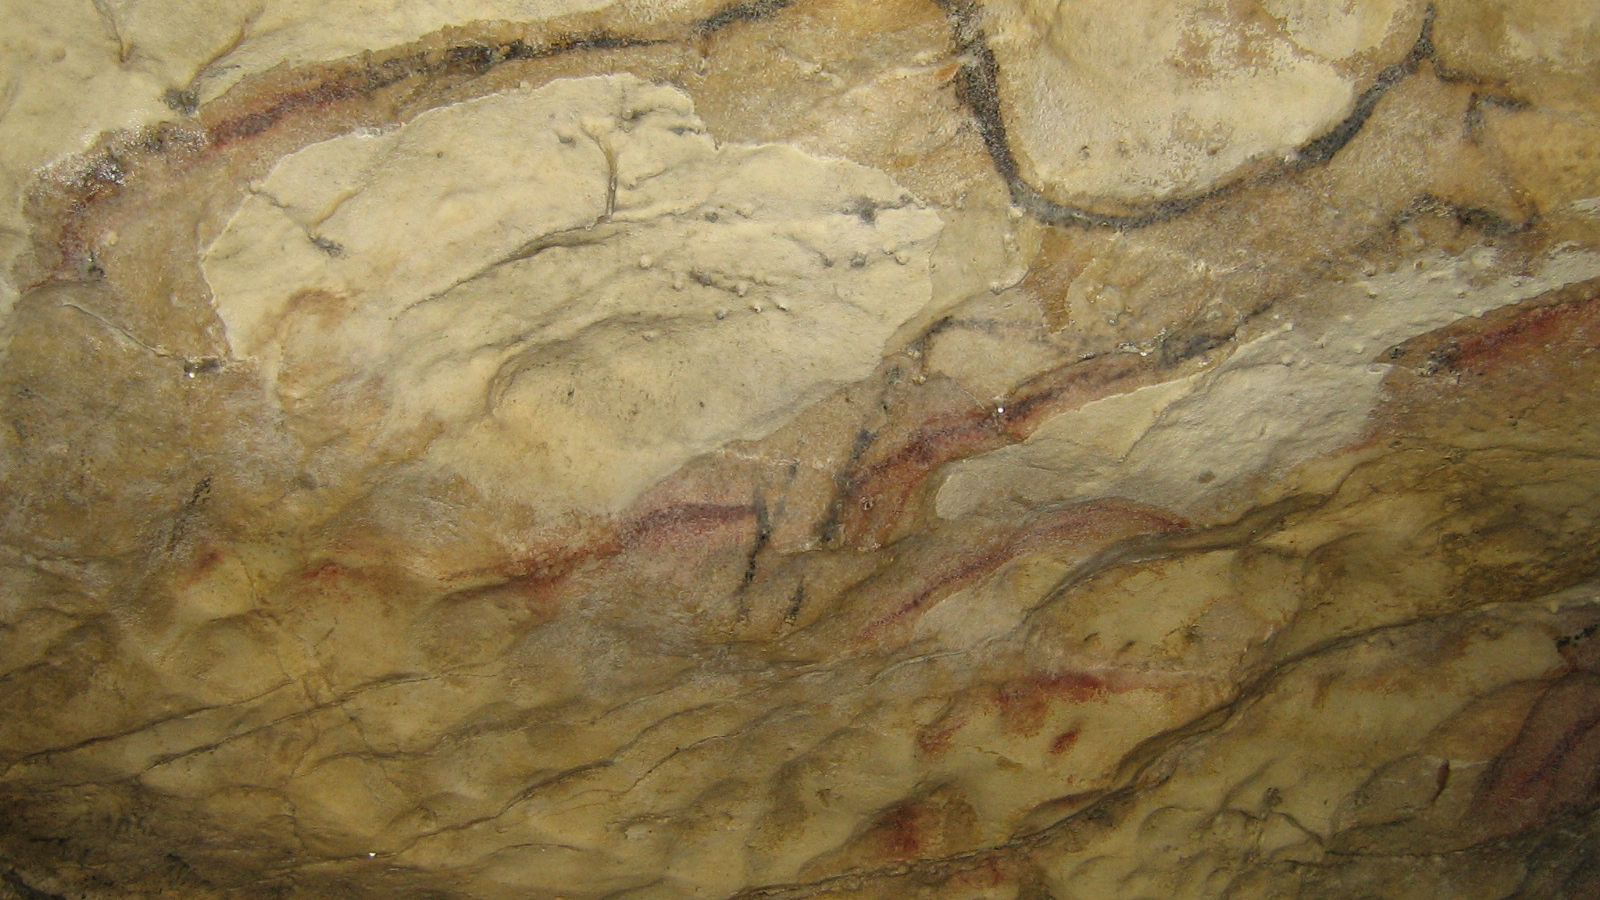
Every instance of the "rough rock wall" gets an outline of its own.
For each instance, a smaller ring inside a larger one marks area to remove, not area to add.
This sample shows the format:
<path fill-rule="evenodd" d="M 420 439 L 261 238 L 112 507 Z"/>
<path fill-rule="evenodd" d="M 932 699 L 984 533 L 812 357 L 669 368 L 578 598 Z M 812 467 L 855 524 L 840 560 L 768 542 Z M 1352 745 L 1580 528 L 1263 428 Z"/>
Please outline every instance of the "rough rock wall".
<path fill-rule="evenodd" d="M 1581 898 L 1600 893 L 1600 9 L 1582 0 L 1080 0 L 613 0 L 511 2 L 9 0 L 0 33 L 0 342 L 0 898 L 830 899 L 1020 900 L 1115 898 Z"/>

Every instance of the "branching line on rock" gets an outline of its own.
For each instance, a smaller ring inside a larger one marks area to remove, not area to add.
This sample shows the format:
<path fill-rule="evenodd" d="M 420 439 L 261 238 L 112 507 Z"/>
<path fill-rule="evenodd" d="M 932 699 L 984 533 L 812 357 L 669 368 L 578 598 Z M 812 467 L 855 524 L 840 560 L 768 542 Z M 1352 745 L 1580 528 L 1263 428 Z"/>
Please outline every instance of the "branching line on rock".
<path fill-rule="evenodd" d="M 71 301 L 58 301 L 56 305 L 73 310 L 98 322 L 116 336 L 160 358 L 188 361 L 186 357 L 160 348 L 145 341 L 134 335 L 131 331 L 100 314 Z"/>
<path fill-rule="evenodd" d="M 10 764 L 0 773 L 1 778 L 17 767 L 41 759 L 71 753 L 91 747 L 136 735 L 170 723 L 208 712 L 246 705 L 292 685 L 292 682 L 283 682 L 254 695 L 225 703 L 191 708 L 177 712 L 116 732 L 83 739 L 68 745 L 36 751 L 21 757 Z"/>
<path fill-rule="evenodd" d="M 1334 497 L 1331 493 L 1294 495 L 1250 511 L 1234 522 L 1212 527 L 1169 533 L 1141 534 L 1115 543 L 1075 567 L 1055 583 L 1029 615 L 1099 574 L 1114 568 L 1178 556 L 1204 552 L 1242 545 L 1278 528 L 1291 516 L 1321 507 Z"/>
<path fill-rule="evenodd" d="M 561 770 L 522 789 L 493 812 L 482 816 L 478 816 L 419 834 L 388 855 L 399 856 L 427 839 L 446 834 L 463 831 L 498 819 L 517 806 L 527 801 L 546 789 L 588 772 L 608 768 L 615 764 L 608 760 L 601 760 Z"/>
<path fill-rule="evenodd" d="M 399 311 L 398 315 L 403 315 L 441 299 L 457 289 L 488 276 L 502 267 L 534 258 L 544 251 L 556 248 L 573 248 L 601 244 L 621 231 L 618 226 L 609 226 L 605 224 L 610 212 L 609 208 L 606 214 L 590 224 L 549 233 L 531 239 L 505 255 L 486 264 L 474 272 L 459 279 L 448 286 L 412 302 Z"/>
<path fill-rule="evenodd" d="M 1299 667 L 1375 638 L 1451 620 L 1463 620 L 1504 607 L 1516 608 L 1517 604 L 1490 604 L 1484 606 L 1409 619 L 1329 639 L 1273 662 L 1258 676 L 1244 684 L 1233 697 L 1184 724 L 1146 739 L 1127 754 L 1112 779 L 1116 786 L 1105 790 L 1081 808 L 1052 824 L 999 844 L 941 857 L 925 857 L 868 870 L 833 875 L 811 881 L 756 886 L 737 891 L 727 900 L 762 900 L 781 897 L 793 900 L 862 888 L 865 884 L 916 875 L 925 878 L 943 877 L 977 868 L 991 859 L 1036 850 L 1052 844 L 1084 839 L 1084 831 L 1114 828 L 1120 814 L 1141 795 L 1169 778 L 1159 765 L 1172 759 L 1182 746 L 1204 734 L 1218 732 L 1267 695 Z M 1317 834 L 1291 818 L 1289 824 L 1317 839 Z"/>

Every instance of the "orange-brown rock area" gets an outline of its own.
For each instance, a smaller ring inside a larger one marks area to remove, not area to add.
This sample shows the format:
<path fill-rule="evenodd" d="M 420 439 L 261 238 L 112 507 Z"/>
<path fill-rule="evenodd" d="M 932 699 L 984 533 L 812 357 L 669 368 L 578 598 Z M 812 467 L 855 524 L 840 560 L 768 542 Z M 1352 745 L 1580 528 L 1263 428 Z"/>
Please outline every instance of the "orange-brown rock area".
<path fill-rule="evenodd" d="M 1592 0 L 397 0 L 5 0 L 0 49 L 0 900 L 1169 900 L 1550 900 L 1600 897 L 1600 14 Z"/>

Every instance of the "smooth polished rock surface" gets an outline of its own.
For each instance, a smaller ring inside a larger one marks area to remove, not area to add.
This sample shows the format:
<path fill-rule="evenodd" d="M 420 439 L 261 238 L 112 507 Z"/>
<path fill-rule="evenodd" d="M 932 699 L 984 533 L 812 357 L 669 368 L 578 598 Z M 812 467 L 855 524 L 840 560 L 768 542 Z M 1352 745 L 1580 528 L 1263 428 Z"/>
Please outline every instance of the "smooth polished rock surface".
<path fill-rule="evenodd" d="M 1291 898 L 1573 898 L 1600 896 L 1600 144 L 1600 11 L 1580 0 L 1282 2 L 965 0 L 613 0 L 228 3 L 12 0 L 0 28 L 0 898 L 489 900 Z"/>

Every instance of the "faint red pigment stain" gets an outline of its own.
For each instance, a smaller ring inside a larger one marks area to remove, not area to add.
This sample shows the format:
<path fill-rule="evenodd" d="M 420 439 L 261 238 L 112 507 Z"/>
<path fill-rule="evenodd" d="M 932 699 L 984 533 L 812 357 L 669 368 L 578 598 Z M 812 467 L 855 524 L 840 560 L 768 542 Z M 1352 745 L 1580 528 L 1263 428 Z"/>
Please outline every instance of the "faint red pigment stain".
<path fill-rule="evenodd" d="M 936 604 L 938 600 L 966 585 L 976 582 L 1010 558 L 1009 548 L 999 548 L 975 557 L 963 558 L 956 566 L 942 570 L 913 593 L 895 609 L 868 624 L 859 637 L 861 641 L 875 640 L 892 627 L 908 621 L 915 615 Z"/>
<path fill-rule="evenodd" d="M 154 160 L 163 160 L 175 172 L 218 151 L 228 151 L 252 138 L 271 132 L 296 112 L 325 112 L 332 104 L 356 98 L 399 80 L 395 73 L 376 74 L 368 64 L 332 73 L 313 71 L 255 87 L 256 96 L 241 103 L 221 103 L 201 111 L 201 129 L 191 132 L 187 126 L 165 123 L 124 133 L 103 148 L 81 158 L 74 173 L 66 177 L 69 202 L 65 205 L 54 242 L 60 255 L 57 274 L 93 267 L 94 258 L 90 221 L 107 201 L 135 191 L 143 169 Z M 217 112 L 218 105 L 232 107 L 231 111 Z M 385 65 L 394 69 L 394 60 Z"/>
<path fill-rule="evenodd" d="M 850 543 L 864 545 L 881 543 L 904 512 L 912 497 L 931 472 L 948 462 L 1004 446 L 1007 442 L 998 422 L 991 416 L 942 417 L 913 431 L 888 457 L 861 469 L 849 482 L 841 523 Z"/>
<path fill-rule="evenodd" d="M 134 181 L 129 164 L 161 158 L 176 172 L 202 159 L 229 155 L 265 135 L 286 132 L 294 122 L 316 116 L 319 126 L 342 114 L 356 119 L 362 113 L 353 102 L 406 82 L 477 78 L 503 62 L 552 58 L 569 51 L 611 50 L 654 43 L 650 40 L 632 40 L 600 32 L 584 35 L 569 35 L 551 44 L 534 47 L 518 39 L 492 48 L 468 37 L 453 47 L 405 50 L 398 55 L 365 54 L 351 60 L 332 62 L 297 70 L 281 67 L 245 79 L 220 99 L 200 107 L 191 123 L 167 122 L 120 134 L 110 146 L 79 158 L 67 188 L 69 201 L 54 241 L 62 257 L 54 266 L 55 274 L 80 275 L 94 268 L 94 256 L 86 221 L 102 201 L 122 194 Z M 375 124 L 386 112 L 374 109 L 361 121 L 340 123 L 346 130 L 359 124 Z"/>
<path fill-rule="evenodd" d="M 579 551 L 550 556 L 523 556 L 495 568 L 503 580 L 458 592 L 454 596 L 459 599 L 470 599 L 497 593 L 506 593 L 526 603 L 554 608 L 558 605 L 559 593 L 574 573 L 582 564 L 596 555 L 593 548 L 584 548 Z"/>
<path fill-rule="evenodd" d="M 54 242 L 59 253 L 58 274 L 91 267 L 94 260 L 91 221 L 108 201 L 136 190 L 139 168 L 153 160 L 165 159 L 177 169 L 211 153 L 229 149 L 275 129 L 288 117 L 298 111 L 324 111 L 332 104 L 360 96 L 371 89 L 364 84 L 366 76 L 359 71 L 330 76 L 304 87 L 278 92 L 264 91 L 255 102 L 257 108 L 232 114 L 208 125 L 189 148 L 187 141 L 173 139 L 174 129 L 166 124 L 127 135 L 124 139 L 88 158 L 70 182 L 71 199 L 64 209 Z M 185 154 L 169 153 L 177 145 Z"/>
<path fill-rule="evenodd" d="M 557 617 L 563 612 L 562 592 L 567 583 L 566 574 L 545 579 L 519 578 L 453 592 L 441 599 L 448 603 L 485 602 L 505 610 L 516 610 L 519 614 L 535 616 L 537 621 L 548 621 Z"/>
<path fill-rule="evenodd" d="M 934 811 L 919 803 L 908 801 L 896 805 L 883 816 L 877 828 L 883 853 L 888 857 L 902 859 L 915 856 L 923 849 L 926 831 L 936 825 Z"/>
<path fill-rule="evenodd" d="M 573 554 L 552 560 L 534 557 L 521 557 L 496 567 L 496 571 L 504 578 L 506 583 L 512 583 L 530 586 L 547 586 L 559 583 L 569 577 L 574 569 L 587 558 L 589 554 Z"/>
<path fill-rule="evenodd" d="M 1152 507 L 1119 501 L 1097 501 L 1064 508 L 1037 518 L 1018 531 L 994 541 L 981 550 L 958 557 L 923 581 L 894 609 L 869 623 L 860 634 L 861 641 L 875 640 L 895 626 L 909 621 L 959 589 L 980 581 L 1020 554 L 1040 547 L 1066 543 L 1096 548 L 1139 534 L 1176 532 L 1191 526 L 1187 520 Z"/>
<path fill-rule="evenodd" d="M 1540 300 L 1496 310 L 1481 318 L 1465 319 L 1409 342 L 1406 350 L 1427 356 L 1418 365 L 1423 376 L 1446 373 L 1482 377 L 1508 370 L 1520 372 L 1554 359 L 1565 359 L 1575 350 L 1600 348 L 1600 305 L 1595 302 L 1600 293 L 1600 280 L 1573 284 Z"/>
<path fill-rule="evenodd" d="M 56 275 L 88 268 L 91 257 L 90 243 L 83 234 L 84 224 L 83 219 L 88 215 L 89 205 L 80 202 L 72 205 L 63 216 L 56 243 L 60 259 L 56 267 Z M 39 287 L 44 281 L 29 284 L 29 289 Z"/>
<path fill-rule="evenodd" d="M 730 526 L 753 527 L 754 506 L 726 504 L 680 504 L 659 508 L 631 518 L 586 543 L 571 545 L 551 544 L 532 549 L 491 567 L 461 571 L 450 577 L 454 582 L 485 582 L 451 593 L 459 600 L 509 592 L 530 603 L 556 607 L 575 574 L 587 565 L 612 563 L 631 551 L 683 550 L 707 540 Z"/>
<path fill-rule="evenodd" d="M 1033 675 L 1026 678 L 1005 682 L 995 689 L 994 702 L 998 709 L 1004 731 L 1010 735 L 1031 736 L 1040 732 L 1051 706 L 1058 702 L 1082 703 L 1105 695 L 1109 690 L 1106 680 L 1088 672 L 1051 672 Z M 1072 742 L 1076 740 L 1076 732 L 1073 732 Z"/>
<path fill-rule="evenodd" d="M 1008 436 L 1016 442 L 1029 437 L 1048 419 L 1092 401 L 1123 392 L 1153 381 L 1159 372 L 1159 364 L 1151 358 L 1127 354 L 1115 354 L 1082 361 L 1074 365 L 1043 373 L 1024 383 L 1007 403 L 1000 419 Z"/>
<path fill-rule="evenodd" d="M 210 124 L 206 129 L 208 142 L 213 148 L 223 149 L 263 134 L 273 129 L 293 113 L 313 111 L 323 111 L 330 105 L 364 95 L 383 85 L 372 80 L 366 72 L 356 70 L 325 76 L 311 76 L 310 83 L 297 87 L 285 87 L 273 92 L 264 92 L 254 101 L 255 109 L 247 108 Z"/>
<path fill-rule="evenodd" d="M 987 856 L 977 867 L 960 873 L 955 880 L 959 885 L 979 888 L 995 888 L 1014 880 L 994 856 Z"/>
<path fill-rule="evenodd" d="M 653 510 L 626 523 L 620 530 L 619 538 L 621 547 L 627 551 L 640 547 L 659 548 L 675 545 L 689 539 L 700 538 L 730 526 L 748 527 L 755 525 L 756 507 L 750 504 L 726 504 L 686 503 Z"/>
<path fill-rule="evenodd" d="M 1478 788 L 1475 815 L 1468 820 L 1489 823 L 1495 835 L 1515 832 L 1565 811 L 1591 808 L 1600 798 L 1600 675 L 1590 672 L 1571 672 L 1543 694 L 1527 716 L 1517 737 L 1494 761 Z"/>
<path fill-rule="evenodd" d="M 95 243 L 90 233 L 101 228 L 91 221 L 101 206 L 121 195 L 123 186 L 121 180 L 113 180 L 108 176 L 96 175 L 91 172 L 74 180 L 76 195 L 61 214 L 54 243 L 59 257 L 54 269 L 56 275 L 69 274 L 75 277 L 96 268 Z M 43 284 L 42 280 L 28 285 L 33 288 Z"/>
<path fill-rule="evenodd" d="M 219 548 L 212 546 L 205 549 L 197 557 L 191 571 L 197 575 L 207 574 L 216 568 L 225 557 L 225 553 Z"/>
<path fill-rule="evenodd" d="M 855 545 L 872 545 L 883 542 L 930 474 L 949 462 L 992 450 L 1026 439 L 1048 418 L 1097 399 L 1131 389 L 1152 380 L 1158 370 L 1155 362 L 1122 354 L 1080 362 L 1062 370 L 1046 373 L 1026 383 L 998 410 L 969 409 L 934 417 L 911 430 L 905 438 L 885 449 L 879 459 L 864 466 L 848 480 L 840 523 L 848 541 Z"/>
<path fill-rule="evenodd" d="M 1411 417 L 1426 410 L 1438 410 L 1439 392 L 1492 389 L 1515 426 L 1520 410 L 1533 408 L 1551 381 L 1571 378 L 1571 366 L 1600 345 L 1600 280 L 1573 284 L 1543 299 L 1497 310 L 1480 319 L 1466 319 L 1412 340 L 1387 356 L 1406 361 L 1385 379 L 1385 400 L 1364 438 L 1349 449 L 1365 449 L 1409 433 Z"/>
<path fill-rule="evenodd" d="M 354 601 L 359 591 L 370 594 L 377 585 L 363 575 L 362 570 L 348 567 L 329 558 L 307 565 L 300 573 L 299 578 L 313 597 L 344 602 Z"/>
<path fill-rule="evenodd" d="M 337 562 L 330 560 L 325 560 L 307 567 L 301 574 L 301 579 L 308 582 L 317 583 L 327 583 L 342 578 L 347 570 Z"/>
<path fill-rule="evenodd" d="M 916 739 L 916 743 L 920 753 L 929 758 L 938 757 L 948 750 L 955 734 L 968 723 L 970 716 L 964 715 L 943 718 L 934 724 L 919 729 Z"/>
<path fill-rule="evenodd" d="M 1033 520 L 1020 534 L 1017 542 L 1019 550 L 1064 541 L 1080 541 L 1087 538 L 1116 539 L 1136 534 L 1173 533 L 1192 527 L 1192 523 L 1185 518 L 1153 506 L 1120 500 L 1101 500 L 1069 506 Z"/>
<path fill-rule="evenodd" d="M 1554 344 L 1571 345 L 1576 343 L 1586 347 L 1600 346 L 1600 306 L 1591 299 L 1532 308 L 1504 324 L 1462 336 L 1455 341 L 1446 361 L 1452 369 L 1483 375 L 1509 365 L 1523 365 L 1527 355 L 1545 352 Z"/>
<path fill-rule="evenodd" d="M 202 582 L 220 567 L 229 554 L 225 549 L 213 544 L 207 544 L 193 553 L 190 564 L 176 576 L 180 587 L 190 588 Z"/>
<path fill-rule="evenodd" d="M 1081 735 L 1081 728 L 1075 727 L 1067 731 L 1060 733 L 1053 739 L 1049 748 L 1049 753 L 1053 755 L 1062 755 L 1071 750 L 1077 743 Z"/>

